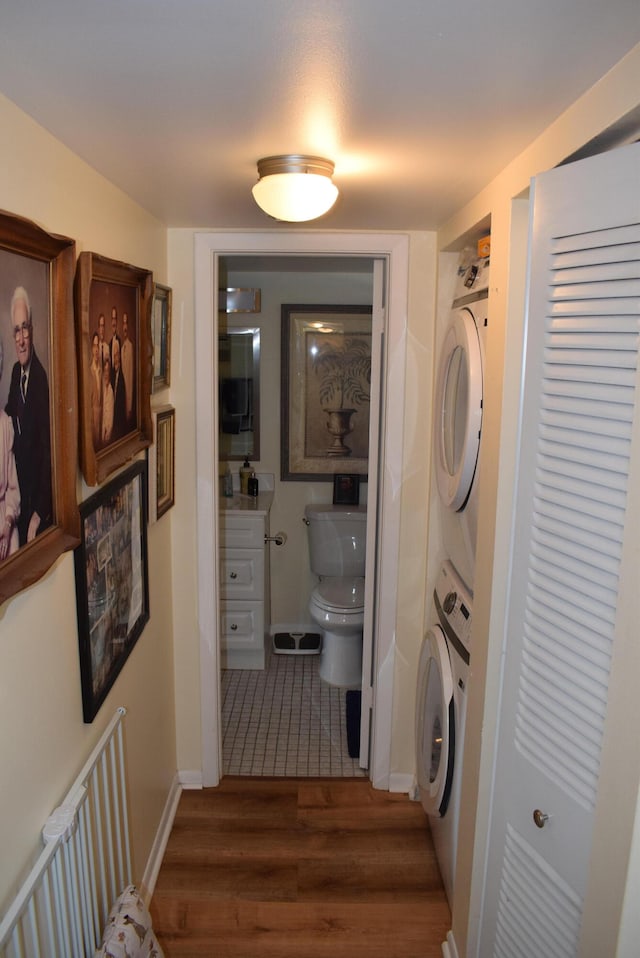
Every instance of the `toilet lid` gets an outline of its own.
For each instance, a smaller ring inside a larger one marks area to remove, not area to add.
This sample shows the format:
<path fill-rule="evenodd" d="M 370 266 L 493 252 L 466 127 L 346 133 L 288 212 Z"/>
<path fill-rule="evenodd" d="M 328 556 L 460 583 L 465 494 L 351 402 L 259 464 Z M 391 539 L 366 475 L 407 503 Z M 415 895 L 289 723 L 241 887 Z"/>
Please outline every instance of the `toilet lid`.
<path fill-rule="evenodd" d="M 364 577 L 348 578 L 340 578 L 328 577 L 320 581 L 313 594 L 317 601 L 325 608 L 332 611 L 347 613 L 360 612 L 364 607 Z"/>

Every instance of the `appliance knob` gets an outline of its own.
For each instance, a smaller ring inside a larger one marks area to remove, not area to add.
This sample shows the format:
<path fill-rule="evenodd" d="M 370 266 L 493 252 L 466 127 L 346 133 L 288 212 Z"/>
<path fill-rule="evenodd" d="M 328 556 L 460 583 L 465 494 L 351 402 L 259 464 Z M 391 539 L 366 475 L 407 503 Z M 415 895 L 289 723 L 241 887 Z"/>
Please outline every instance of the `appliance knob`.
<path fill-rule="evenodd" d="M 448 593 L 444 600 L 443 607 L 446 614 L 451 614 L 455 608 L 456 603 L 457 599 L 457 593 L 454 591 Z"/>

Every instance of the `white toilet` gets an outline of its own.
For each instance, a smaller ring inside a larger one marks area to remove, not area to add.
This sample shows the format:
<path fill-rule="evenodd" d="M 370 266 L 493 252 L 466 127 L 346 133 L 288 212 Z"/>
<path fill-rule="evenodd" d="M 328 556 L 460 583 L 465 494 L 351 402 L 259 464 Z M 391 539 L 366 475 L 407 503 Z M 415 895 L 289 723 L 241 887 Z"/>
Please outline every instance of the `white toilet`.
<path fill-rule="evenodd" d="M 323 637 L 319 668 L 320 678 L 334 686 L 352 688 L 361 686 L 363 625 L 364 621 L 364 586 L 366 539 L 366 506 L 341 506 L 325 504 L 305 506 L 305 521 L 308 527 L 311 570 L 321 578 L 310 598 L 309 609 L 312 620 L 320 628 Z"/>

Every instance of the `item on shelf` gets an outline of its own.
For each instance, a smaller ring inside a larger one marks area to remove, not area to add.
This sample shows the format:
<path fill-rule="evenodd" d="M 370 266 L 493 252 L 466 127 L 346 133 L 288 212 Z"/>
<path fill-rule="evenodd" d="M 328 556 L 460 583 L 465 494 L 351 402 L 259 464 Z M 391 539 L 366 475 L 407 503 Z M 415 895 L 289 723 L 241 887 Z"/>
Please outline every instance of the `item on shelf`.
<path fill-rule="evenodd" d="M 223 481 L 223 493 L 224 497 L 229 498 L 233 497 L 233 483 L 232 474 L 229 466 L 227 466 L 224 476 Z"/>
<path fill-rule="evenodd" d="M 240 489 L 241 493 L 247 495 L 248 493 L 248 481 L 254 472 L 247 458 L 245 460 L 239 471 L 240 479 Z"/>

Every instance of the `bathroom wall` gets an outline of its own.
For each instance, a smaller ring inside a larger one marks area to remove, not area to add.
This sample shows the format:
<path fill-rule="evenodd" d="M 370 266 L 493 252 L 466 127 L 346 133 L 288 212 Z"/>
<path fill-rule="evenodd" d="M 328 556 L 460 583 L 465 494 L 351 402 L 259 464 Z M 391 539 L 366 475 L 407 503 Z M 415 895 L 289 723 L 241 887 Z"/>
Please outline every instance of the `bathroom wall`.
<path fill-rule="evenodd" d="M 370 304 L 372 300 L 372 271 L 319 272 L 292 268 L 290 258 L 281 271 L 272 266 L 267 270 L 256 272 L 234 271 L 228 273 L 228 286 L 259 288 L 261 292 L 261 313 L 237 317 L 261 328 L 260 384 L 261 388 L 261 460 L 253 465 L 258 472 L 274 473 L 275 477 L 275 494 L 270 520 L 271 533 L 282 531 L 288 536 L 284 546 L 270 545 L 271 580 L 271 619 L 274 624 L 304 624 L 309 622 L 307 607 L 309 595 L 315 580 L 309 568 L 306 526 L 302 520 L 307 502 L 332 502 L 333 482 L 280 481 L 281 409 L 281 304 Z M 366 502 L 367 484 L 361 485 L 361 502 Z M 237 471 L 241 463 L 233 462 L 231 471 Z"/>

